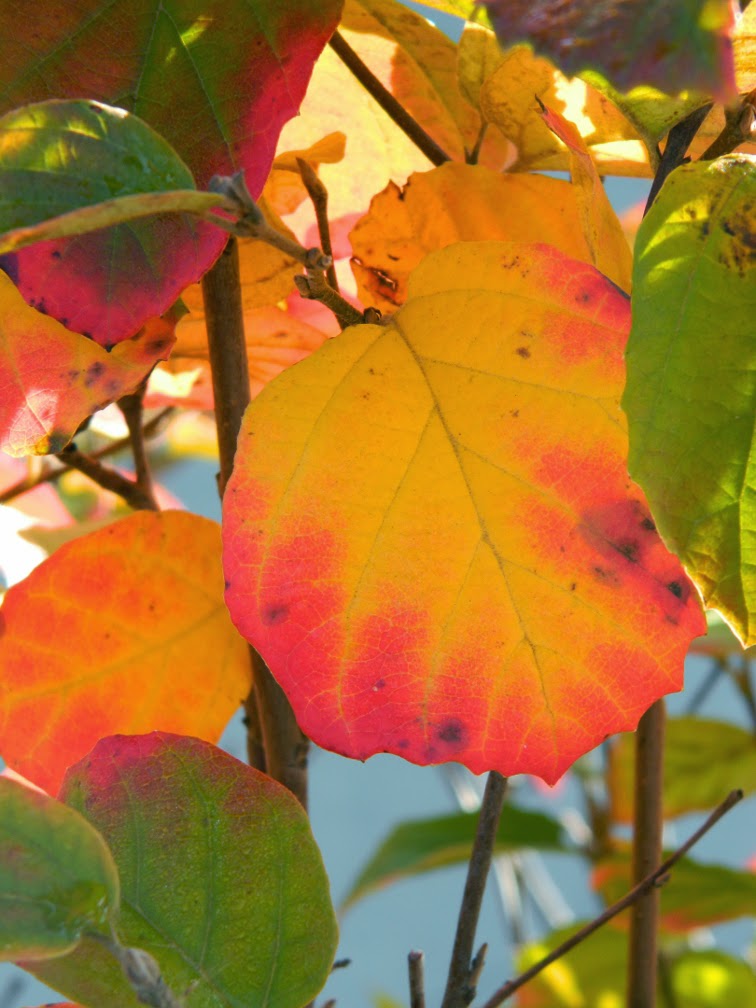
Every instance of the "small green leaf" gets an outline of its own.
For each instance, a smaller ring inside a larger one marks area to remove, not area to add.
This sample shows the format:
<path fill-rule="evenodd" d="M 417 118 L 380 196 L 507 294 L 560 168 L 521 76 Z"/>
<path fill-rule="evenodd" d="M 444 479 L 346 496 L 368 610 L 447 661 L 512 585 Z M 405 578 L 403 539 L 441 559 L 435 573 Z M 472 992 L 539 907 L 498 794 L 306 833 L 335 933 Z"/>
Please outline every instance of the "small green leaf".
<path fill-rule="evenodd" d="M 142 949 L 156 959 L 165 983 L 178 997 L 191 986 L 191 1008 L 218 1008 L 219 1004 L 263 1008 L 298 1008 L 310 1002 L 325 982 L 333 962 L 337 933 L 325 871 L 304 810 L 286 788 L 201 740 L 161 732 L 143 736 L 112 736 L 99 742 L 90 755 L 69 770 L 60 792 L 69 805 L 81 810 L 108 840 L 121 875 L 122 903 L 118 934 L 122 944 Z M 133 1008 L 137 1003 L 117 964 L 101 946 L 86 940 L 72 955 L 43 965 L 32 964 L 32 971 L 45 982 L 84 1005 Z"/>
<path fill-rule="evenodd" d="M 731 723 L 692 717 L 669 719 L 666 726 L 664 792 L 664 816 L 669 818 L 693 811 L 710 809 L 717 805 L 729 791 L 736 787 L 747 793 L 756 790 L 756 741 L 753 734 Z M 620 822 L 630 822 L 632 818 L 634 747 L 632 734 L 624 734 L 617 737 L 611 749 L 609 782 L 613 818 Z"/>
<path fill-rule="evenodd" d="M 406 877 L 468 861 L 475 835 L 478 819 L 477 813 L 458 813 L 452 815 L 402 823 L 387 836 L 365 866 L 344 900 L 343 910 L 374 890 Z M 558 822 L 543 814 L 508 806 L 502 817 L 496 839 L 495 853 L 505 853 L 524 848 L 532 848 L 556 851 L 571 850 L 562 838 L 562 831 Z"/>
<path fill-rule="evenodd" d="M 0 776 L 0 960 L 45 959 L 63 955 L 75 948 L 85 932 L 108 931 L 107 925 L 118 904 L 119 886 L 117 869 L 102 836 L 77 812 L 48 796 Z"/>
<path fill-rule="evenodd" d="M 632 304 L 633 322 L 626 353 L 627 381 L 623 404 L 629 423 L 629 471 L 647 494 L 655 521 L 666 543 L 681 559 L 710 607 L 719 609 L 745 644 L 756 644 L 756 449 L 753 436 L 756 405 L 756 368 L 754 364 L 754 294 L 756 275 L 756 157 L 729 155 L 715 161 L 687 164 L 671 174 L 642 224 L 637 237 Z"/>
<path fill-rule="evenodd" d="M 681 1008 L 752 1008 L 756 1003 L 756 974 L 747 963 L 717 950 L 688 951 L 673 961 L 670 968 L 672 986 L 676 996 L 676 1005 Z"/>

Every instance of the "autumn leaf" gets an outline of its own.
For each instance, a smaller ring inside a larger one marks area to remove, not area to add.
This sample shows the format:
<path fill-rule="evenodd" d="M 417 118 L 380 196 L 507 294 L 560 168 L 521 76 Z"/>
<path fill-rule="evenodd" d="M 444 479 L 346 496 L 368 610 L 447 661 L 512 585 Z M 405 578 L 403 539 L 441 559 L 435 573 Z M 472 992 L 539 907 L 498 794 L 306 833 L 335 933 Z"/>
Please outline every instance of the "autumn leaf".
<path fill-rule="evenodd" d="M 531 772 L 553 783 L 575 759 L 611 733 L 632 727 L 656 696 L 681 688 L 683 659 L 690 639 L 706 630 L 699 603 L 680 566 L 661 544 L 641 493 L 625 471 L 626 435 L 618 402 L 623 380 L 622 352 L 629 324 L 628 299 L 595 270 L 547 247 L 490 242 L 457 244 L 428 257 L 411 278 L 408 301 L 387 326 L 357 326 L 272 382 L 249 407 L 240 436 L 235 470 L 224 500 L 224 561 L 229 609 L 236 624 L 262 655 L 289 696 L 302 729 L 320 745 L 359 759 L 387 750 L 419 764 L 459 761 L 475 771 Z"/>
<path fill-rule="evenodd" d="M 580 216 L 582 228 L 590 253 L 590 261 L 625 292 L 630 292 L 632 271 L 632 255 L 620 223 L 607 195 L 588 148 L 574 125 L 558 113 L 543 105 L 542 111 L 544 122 L 569 150 L 570 172 Z"/>
<path fill-rule="evenodd" d="M 337 932 L 325 871 L 304 810 L 288 789 L 204 741 L 158 732 L 147 735 L 104 738 L 85 759 L 69 770 L 60 793 L 67 804 L 87 818 L 109 843 L 120 874 L 122 895 L 118 929 L 122 942 L 148 950 L 158 961 L 165 981 L 174 992 L 192 991 L 191 1003 L 199 1008 L 221 1005 L 268 1005 L 277 1008 L 302 1008 L 322 988 L 333 962 Z M 90 1005 L 128 1006 L 137 1004 L 118 966 L 99 943 L 86 939 L 73 954 L 51 962 L 31 964 L 31 970 L 51 986 Z"/>
<path fill-rule="evenodd" d="M 585 70 L 596 70 L 618 89 L 625 91 L 637 85 L 652 85 L 667 93 L 674 94 L 686 87 L 705 91 L 725 103 L 735 97 L 735 86 L 731 37 L 734 26 L 733 5 L 727 0 L 687 0 L 671 5 L 665 0 L 633 0 L 620 4 L 609 0 L 573 0 L 568 4 L 555 0 L 483 0 L 498 36 L 507 45 L 524 41 L 555 62 L 566 75 L 573 76 Z"/>
<path fill-rule="evenodd" d="M 564 181 L 534 174 L 497 174 L 482 166 L 450 163 L 428 172 L 413 174 L 401 191 L 394 183 L 372 200 L 369 211 L 356 225 L 350 236 L 353 252 L 352 266 L 362 302 L 390 312 L 406 301 L 408 276 L 427 254 L 456 242 L 494 239 L 524 242 L 545 241 L 571 257 L 590 262 L 593 256 L 579 217 L 579 188 Z M 612 210 L 612 217 L 601 229 L 611 233 L 613 217 L 619 235 L 610 234 L 613 242 L 598 252 L 598 268 L 616 280 L 614 252 L 621 239 L 629 262 L 631 255 Z"/>
<path fill-rule="evenodd" d="M 638 231 L 634 274 L 633 325 L 627 348 L 627 386 L 622 404 L 628 416 L 630 436 L 629 469 L 648 496 L 659 530 L 700 588 L 706 604 L 722 613 L 745 645 L 755 643 L 756 582 L 751 561 L 756 523 L 753 465 L 753 420 L 756 403 L 756 373 L 750 363 L 753 354 L 754 226 L 756 219 L 756 158 L 732 154 L 713 162 L 684 165 L 671 174 Z"/>
<path fill-rule="evenodd" d="M 586 81 L 577 78 L 567 79 L 549 60 L 535 55 L 525 46 L 515 46 L 504 53 L 502 61 L 492 75 L 485 80 L 480 91 L 480 107 L 485 120 L 495 124 L 517 149 L 517 159 L 512 170 L 565 170 L 569 164 L 569 155 L 563 143 L 546 128 L 539 114 L 538 100 L 573 123 L 585 141 L 601 173 L 632 176 L 653 176 L 648 151 L 640 134 L 609 99 Z"/>
<path fill-rule="evenodd" d="M 121 343 L 109 353 L 92 341 L 68 330 L 60 323 L 28 306 L 9 278 L 0 270 L 0 448 L 12 455 L 58 453 L 67 445 L 81 422 L 97 410 L 135 389 L 158 361 L 167 359 L 174 341 L 172 323 L 161 319 L 151 319 L 137 337 Z"/>
<path fill-rule="evenodd" d="M 86 753 L 105 734 L 159 729 L 181 731 L 216 741 L 249 689 L 248 649 L 235 632 L 223 605 L 218 526 L 209 520 L 178 511 L 137 513 L 64 545 L 6 594 L 1 610 L 3 631 L 0 641 L 0 752 L 10 766 L 54 794 L 66 768 Z"/>
<path fill-rule="evenodd" d="M 81 815 L 37 790 L 0 776 L 0 901 L 3 911 L 0 921 L 0 960 L 11 961 L 18 958 L 42 960 L 63 955 L 73 950 L 86 932 L 107 932 L 119 903 L 119 882 L 117 869 L 102 837 Z"/>

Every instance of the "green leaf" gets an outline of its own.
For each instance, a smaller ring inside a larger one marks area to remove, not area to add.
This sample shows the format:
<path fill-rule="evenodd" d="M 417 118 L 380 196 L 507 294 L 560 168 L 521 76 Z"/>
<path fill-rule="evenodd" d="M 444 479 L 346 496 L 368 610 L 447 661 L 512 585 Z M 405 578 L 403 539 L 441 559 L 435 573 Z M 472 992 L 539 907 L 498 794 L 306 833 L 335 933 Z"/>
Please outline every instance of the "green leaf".
<path fill-rule="evenodd" d="M 114 736 L 103 740 L 65 778 L 61 794 L 70 805 L 81 810 L 109 841 L 122 878 L 122 911 L 118 931 L 122 943 L 143 949 L 155 957 L 169 987 L 180 996 L 192 983 L 191 1008 L 218 1008 L 219 1004 L 266 1008 L 299 1008 L 311 1001 L 328 977 L 336 945 L 336 926 L 323 865 L 304 811 L 288 790 L 206 742 L 174 735 L 157 733 L 143 736 Z M 71 956 L 32 969 L 42 980 L 82 1004 L 115 1008 L 137 1005 L 114 960 L 92 942 L 85 942 Z"/>
<path fill-rule="evenodd" d="M 603 927 L 531 980 L 525 988 L 528 1008 L 618 1008 L 625 1003 L 625 981 L 627 969 L 627 936 L 622 930 L 611 925 Z M 663 954 L 675 1008 L 751 1008 L 756 1004 L 756 977 L 745 962 L 715 950 Z M 517 962 L 518 971 L 527 969 L 557 947 L 583 924 L 577 924 L 553 933 L 521 949 Z M 660 973 L 658 1005 L 670 1003 L 663 990 Z"/>
<path fill-rule="evenodd" d="M 661 889 L 661 928 L 670 933 L 679 933 L 752 914 L 756 905 L 756 874 L 718 865 L 704 864 L 684 857 L 676 863 L 670 874 L 670 879 Z M 616 851 L 599 862 L 594 872 L 594 884 L 609 905 L 621 898 L 630 888 L 630 852 L 629 848 Z"/>
<path fill-rule="evenodd" d="M 164 313 L 186 287 L 197 280 L 213 261 L 216 229 L 187 214 L 158 213 L 72 238 L 60 238 L 19 249 L 0 261 L 29 304 L 62 322 L 70 330 L 89 335 L 106 348 L 134 335 L 148 318 Z M 191 172 L 167 142 L 137 116 L 97 102 L 53 100 L 19 108 L 0 119 L 0 231 L 23 229 L 69 212 L 122 196 L 195 189 Z"/>
<path fill-rule="evenodd" d="M 347 908 L 372 891 L 398 880 L 436 869 L 465 862 L 469 859 L 478 821 L 478 813 L 459 813 L 451 815 L 402 823 L 387 836 L 365 866 L 344 900 L 342 909 Z M 501 854 L 524 848 L 533 848 L 556 851 L 569 851 L 558 822 L 543 814 L 508 806 L 502 817 L 496 838 L 495 853 Z"/>
<path fill-rule="evenodd" d="M 748 794 L 756 789 L 756 740 L 753 734 L 731 723 L 692 717 L 669 719 L 666 727 L 663 807 L 665 818 L 674 817 L 688 812 L 713 808 L 736 786 Z M 613 819 L 622 822 L 632 822 L 632 804 L 634 765 L 633 735 L 623 734 L 616 739 L 611 749 L 609 783 Z"/>
<path fill-rule="evenodd" d="M 756 266 L 756 157 L 729 155 L 715 161 L 684 165 L 671 175 L 640 228 L 637 239 L 632 306 L 633 322 L 627 350 L 627 383 L 623 403 L 629 422 L 629 471 L 647 494 L 656 523 L 667 545 L 678 554 L 710 607 L 719 609 L 745 644 L 756 643 L 756 452 L 753 435 L 756 404 L 756 368 L 754 364 L 754 285 Z"/>
<path fill-rule="evenodd" d="M 80 814 L 45 794 L 0 776 L 0 960 L 45 959 L 63 955 L 76 947 L 85 932 L 105 931 L 118 904 L 119 886 L 117 869 L 102 837 Z"/>

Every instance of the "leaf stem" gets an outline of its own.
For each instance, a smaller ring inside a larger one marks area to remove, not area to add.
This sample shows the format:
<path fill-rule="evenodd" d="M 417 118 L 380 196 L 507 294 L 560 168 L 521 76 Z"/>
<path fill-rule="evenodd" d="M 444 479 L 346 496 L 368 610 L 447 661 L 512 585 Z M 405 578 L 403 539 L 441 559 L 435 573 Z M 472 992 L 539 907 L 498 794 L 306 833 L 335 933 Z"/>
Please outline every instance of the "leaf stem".
<path fill-rule="evenodd" d="M 644 216 L 647 214 L 666 179 L 672 171 L 684 162 L 687 150 L 693 138 L 711 109 L 712 105 L 708 104 L 694 111 L 669 131 L 667 142 L 654 178 L 644 211 Z"/>
<path fill-rule="evenodd" d="M 667 882 L 670 870 L 719 820 L 743 798 L 743 791 L 738 789 L 732 791 L 711 814 L 698 830 L 693 833 L 690 838 L 651 873 L 619 900 L 563 942 L 549 954 L 518 976 L 502 985 L 485 1003 L 481 1008 L 496 1008 L 500 1005 L 526 983 L 587 938 L 593 933 L 624 910 L 631 906 L 648 891 Z"/>
<path fill-rule="evenodd" d="M 328 283 L 333 290 L 339 293 L 339 286 L 334 263 L 329 221 L 327 212 L 328 200 L 328 192 L 326 187 L 310 164 L 302 158 L 297 158 L 297 163 L 302 181 L 307 191 L 314 208 L 321 249 L 331 262 L 326 271 L 326 276 Z"/>
<path fill-rule="evenodd" d="M 212 374 L 220 464 L 218 487 L 222 498 L 232 471 L 237 439 L 243 415 L 250 398 L 237 243 L 231 237 L 219 259 L 202 280 L 202 286 Z M 309 742 L 301 732 L 285 695 L 260 656 L 250 647 L 253 687 L 245 702 L 248 757 L 252 766 L 259 763 L 261 749 L 265 755 L 265 772 L 290 789 L 305 807 L 307 798 L 307 755 Z"/>
<path fill-rule="evenodd" d="M 422 951 L 411 951 L 408 955 L 409 989 L 410 989 L 410 1008 L 425 1008 L 426 1004 L 425 996 L 424 973 L 424 955 Z"/>
<path fill-rule="evenodd" d="M 80 471 L 100 487 L 118 495 L 134 510 L 158 510 L 153 497 L 149 494 L 136 482 L 123 475 L 116 470 L 106 466 L 97 460 L 77 450 L 72 443 L 56 456 L 70 469 Z"/>
<path fill-rule="evenodd" d="M 136 485 L 142 489 L 146 497 L 152 501 L 154 511 L 159 509 L 155 496 L 152 476 L 147 456 L 143 431 L 143 402 L 147 381 L 146 377 L 140 384 L 136 391 L 120 398 L 117 404 L 123 416 L 129 431 L 130 444 L 134 463 Z"/>
<path fill-rule="evenodd" d="M 663 820 L 663 772 L 666 711 L 664 702 L 662 698 L 653 704 L 640 720 L 635 737 L 635 772 L 632 868 L 631 877 L 633 884 L 638 884 L 656 869 L 661 859 Z M 652 887 L 634 902 L 631 911 L 627 979 L 627 1008 L 647 1008 L 655 1003 L 657 984 L 657 943 L 659 912 L 659 888 Z"/>
<path fill-rule="evenodd" d="M 329 45 L 359 82 L 404 133 L 436 167 L 452 159 L 407 111 L 373 73 L 337 30 L 329 40 Z"/>
<path fill-rule="evenodd" d="M 473 947 L 482 900 L 491 863 L 494 845 L 507 786 L 507 779 L 497 772 L 490 771 L 482 801 L 476 834 L 468 867 L 466 882 L 458 918 L 457 927 L 442 1008 L 467 1008 L 475 996 L 477 980 L 483 965 L 486 947 L 482 947 L 473 959 Z"/>

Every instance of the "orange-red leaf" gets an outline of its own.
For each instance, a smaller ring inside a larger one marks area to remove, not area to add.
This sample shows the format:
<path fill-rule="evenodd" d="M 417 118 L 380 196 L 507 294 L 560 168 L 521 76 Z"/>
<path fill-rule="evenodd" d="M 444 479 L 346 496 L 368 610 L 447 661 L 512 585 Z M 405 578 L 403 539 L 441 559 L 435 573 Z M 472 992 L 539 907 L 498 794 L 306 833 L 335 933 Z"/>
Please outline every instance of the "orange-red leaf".
<path fill-rule="evenodd" d="M 232 627 L 223 603 L 219 529 L 216 523 L 189 513 L 138 513 L 65 545 L 7 593 L 3 602 L 0 647 L 0 753 L 10 766 L 54 794 L 66 768 L 87 753 L 103 735 L 161 730 L 193 735 L 215 742 L 249 688 L 249 663 L 247 647 Z"/>
<path fill-rule="evenodd" d="M 174 342 L 173 327 L 170 321 L 151 319 L 136 337 L 122 342 L 109 353 L 91 340 L 70 331 L 58 322 L 28 306 L 9 278 L 0 270 L 0 448 L 12 455 L 55 453 L 61 451 L 70 440 L 80 423 L 98 409 L 134 390 L 158 360 L 167 359 Z"/>
<path fill-rule="evenodd" d="M 608 733 L 633 727 L 654 698 L 681 687 L 683 659 L 690 639 L 706 630 L 699 602 L 681 567 L 657 536 L 642 494 L 625 473 L 626 433 L 619 402 L 624 376 L 622 353 L 629 325 L 629 300 L 596 270 L 547 247 L 492 242 L 456 244 L 429 256 L 411 278 L 407 303 L 387 326 L 356 326 L 271 383 L 250 406 L 241 432 L 236 467 L 224 501 L 226 597 L 236 625 L 259 650 L 288 694 L 303 729 L 321 745 L 357 758 L 388 750 L 419 764 L 460 761 L 475 771 L 532 772 L 551 782 Z"/>

